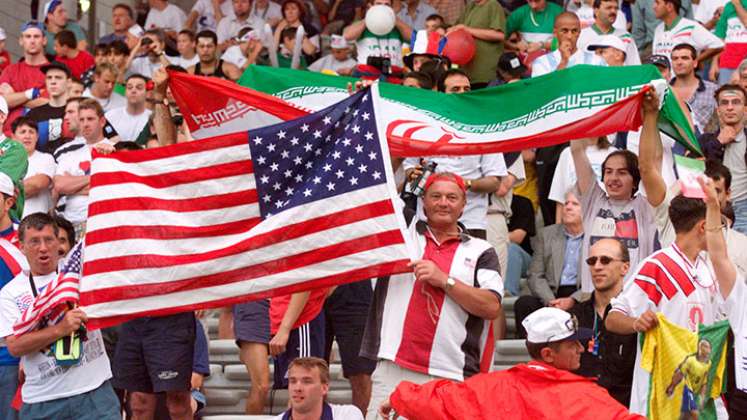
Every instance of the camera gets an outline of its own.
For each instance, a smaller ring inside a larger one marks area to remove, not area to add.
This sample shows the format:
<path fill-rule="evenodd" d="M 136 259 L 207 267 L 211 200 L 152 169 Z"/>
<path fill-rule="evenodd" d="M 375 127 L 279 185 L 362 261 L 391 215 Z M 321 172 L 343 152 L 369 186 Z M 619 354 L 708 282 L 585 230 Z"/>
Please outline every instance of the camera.
<path fill-rule="evenodd" d="M 383 74 L 387 75 L 391 73 L 391 59 L 387 57 L 369 56 L 367 59 L 367 65 L 377 68 Z"/>
<path fill-rule="evenodd" d="M 141 46 L 147 46 L 153 43 L 153 39 L 149 37 L 144 37 L 141 42 Z"/>

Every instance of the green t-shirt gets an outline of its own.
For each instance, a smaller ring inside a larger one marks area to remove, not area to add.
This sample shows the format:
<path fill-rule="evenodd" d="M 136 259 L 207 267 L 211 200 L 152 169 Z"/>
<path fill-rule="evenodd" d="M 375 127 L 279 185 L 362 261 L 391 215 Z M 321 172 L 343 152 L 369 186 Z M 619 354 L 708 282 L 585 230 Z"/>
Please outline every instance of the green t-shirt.
<path fill-rule="evenodd" d="M 367 60 L 369 56 L 378 57 L 389 57 L 392 66 L 404 67 L 402 56 L 402 47 L 404 41 L 398 29 L 395 28 L 385 35 L 376 35 L 367 29 L 365 29 L 360 38 L 356 41 L 356 45 L 358 64 L 367 64 Z"/>
<path fill-rule="evenodd" d="M 21 220 L 24 206 L 24 197 L 23 180 L 26 175 L 28 167 L 28 155 L 22 144 L 9 138 L 5 137 L 0 140 L 0 171 L 9 176 L 19 191 L 15 204 L 10 211 L 10 217 L 15 220 Z"/>
<path fill-rule="evenodd" d="M 86 36 L 83 30 L 78 23 L 73 21 L 69 21 L 66 25 L 64 29 L 72 31 L 75 35 L 76 41 L 79 42 L 86 39 Z M 45 53 L 52 56 L 57 56 L 54 48 L 54 40 L 55 34 L 51 33 L 45 29 L 45 34 L 47 41 L 45 48 Z"/>
<path fill-rule="evenodd" d="M 522 6 L 515 10 L 508 18 L 506 26 L 506 38 L 515 32 L 519 32 L 524 40 L 528 42 L 545 42 L 552 38 L 554 23 L 556 16 L 563 12 L 563 8 L 555 3 L 548 1 L 544 10 L 540 12 L 535 12 L 527 5 Z"/>
<path fill-rule="evenodd" d="M 292 60 L 291 56 L 286 57 L 284 54 L 279 53 L 277 54 L 278 64 L 278 68 L 291 68 Z M 307 63 L 305 57 L 301 54 L 299 62 L 299 66 L 298 70 L 305 70 L 307 67 Z"/>
<path fill-rule="evenodd" d="M 119 94 L 124 97 L 126 94 L 126 89 L 125 85 L 117 83 L 114 87 L 112 91 L 118 94 Z"/>
<path fill-rule="evenodd" d="M 498 59 L 503 52 L 504 48 L 503 42 L 490 42 L 475 38 L 476 51 L 472 61 L 464 67 L 472 83 L 485 83 L 495 79 Z M 503 7 L 495 0 L 488 0 L 479 6 L 473 2 L 468 3 L 457 22 L 473 28 L 498 30 L 506 33 L 506 19 Z"/>

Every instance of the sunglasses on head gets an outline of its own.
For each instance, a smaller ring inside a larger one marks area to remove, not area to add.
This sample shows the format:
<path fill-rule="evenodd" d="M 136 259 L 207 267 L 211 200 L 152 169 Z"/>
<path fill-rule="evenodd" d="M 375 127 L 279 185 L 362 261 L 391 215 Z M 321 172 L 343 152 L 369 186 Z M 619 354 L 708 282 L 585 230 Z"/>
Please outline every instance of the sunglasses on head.
<path fill-rule="evenodd" d="M 597 261 L 598 261 L 603 265 L 607 265 L 611 263 L 613 261 L 623 261 L 620 259 L 615 258 L 608 256 L 591 256 L 586 259 L 586 261 L 587 265 L 592 266 L 596 265 Z"/>

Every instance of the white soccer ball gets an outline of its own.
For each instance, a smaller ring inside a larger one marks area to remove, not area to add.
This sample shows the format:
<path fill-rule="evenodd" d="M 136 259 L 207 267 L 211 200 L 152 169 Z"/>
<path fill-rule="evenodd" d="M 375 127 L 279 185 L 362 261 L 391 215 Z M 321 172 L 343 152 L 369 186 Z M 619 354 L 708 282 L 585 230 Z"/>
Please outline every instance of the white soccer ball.
<path fill-rule="evenodd" d="M 385 35 L 392 31 L 395 25 L 396 18 L 393 10 L 391 7 L 384 5 L 374 5 L 366 12 L 365 21 L 367 29 L 376 35 L 381 36 Z"/>

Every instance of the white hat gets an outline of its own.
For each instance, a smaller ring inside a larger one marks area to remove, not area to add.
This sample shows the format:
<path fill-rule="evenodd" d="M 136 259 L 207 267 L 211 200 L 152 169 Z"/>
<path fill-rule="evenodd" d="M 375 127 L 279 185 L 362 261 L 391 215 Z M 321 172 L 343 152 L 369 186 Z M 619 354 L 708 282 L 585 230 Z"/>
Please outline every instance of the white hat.
<path fill-rule="evenodd" d="M 0 95 L 0 114 L 6 115 L 7 117 L 8 113 L 8 107 L 7 102 L 2 95 L 1 97 Z"/>
<path fill-rule="evenodd" d="M 588 328 L 578 328 L 576 319 L 567 312 L 557 308 L 548 307 L 544 307 L 532 313 L 523 320 L 522 324 L 527 332 L 527 341 L 533 343 L 545 343 L 569 340 L 576 340 L 587 339 L 591 337 L 592 333 Z"/>
<path fill-rule="evenodd" d="M 15 196 L 15 188 L 13 182 L 10 177 L 6 174 L 0 171 L 0 193 L 10 196 Z"/>
<path fill-rule="evenodd" d="M 43 20 L 46 19 L 47 14 L 52 13 L 53 13 L 56 8 L 63 5 L 61 0 L 51 0 L 46 3 L 44 7 Z"/>
<path fill-rule="evenodd" d="M 626 54 L 626 49 L 625 45 L 622 40 L 618 37 L 614 35 L 604 35 L 596 38 L 592 43 L 588 45 L 587 50 L 592 51 L 599 49 L 611 47 L 619 50 Z"/>
<path fill-rule="evenodd" d="M 7 37 L 5 30 L 2 28 L 0 28 L 0 41 L 5 40 Z"/>
<path fill-rule="evenodd" d="M 344 37 L 339 35 L 334 34 L 331 36 L 331 40 L 330 47 L 333 49 L 343 49 L 348 48 L 348 44 Z"/>

